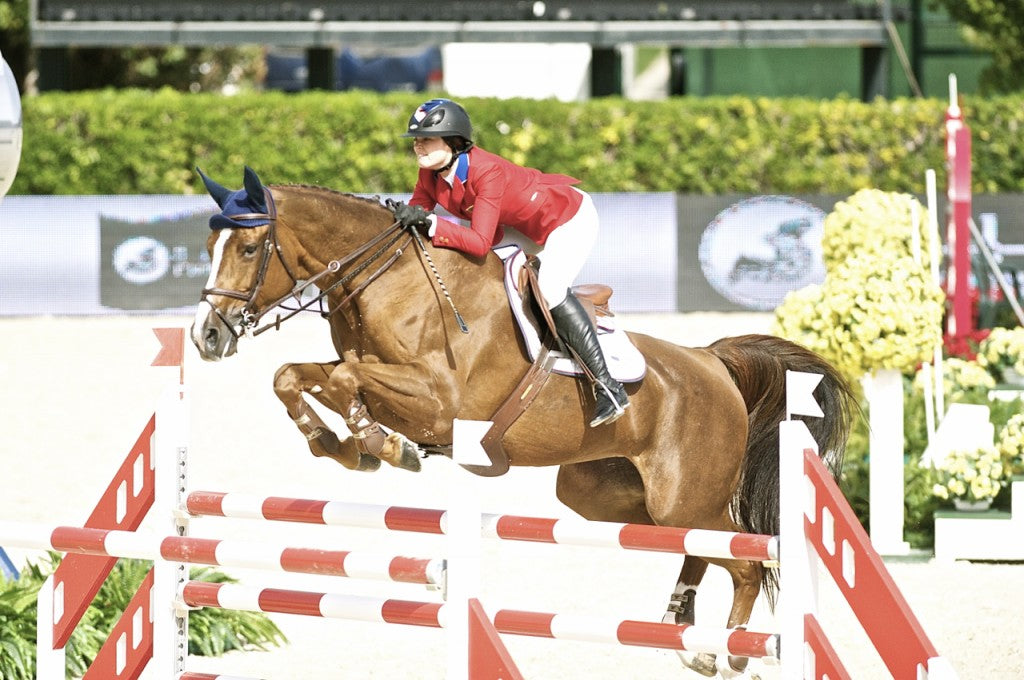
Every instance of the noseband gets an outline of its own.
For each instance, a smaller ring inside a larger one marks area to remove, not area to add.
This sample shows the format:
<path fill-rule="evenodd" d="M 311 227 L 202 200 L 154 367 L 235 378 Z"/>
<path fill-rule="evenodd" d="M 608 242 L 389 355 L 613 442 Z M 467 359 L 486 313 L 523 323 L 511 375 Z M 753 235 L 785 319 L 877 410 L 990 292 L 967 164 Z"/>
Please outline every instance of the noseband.
<path fill-rule="evenodd" d="M 249 291 L 240 291 L 215 287 L 202 289 L 200 301 L 206 301 L 237 340 L 242 335 L 258 335 L 272 328 L 278 329 L 282 322 L 318 304 L 322 316 L 329 316 L 348 303 L 361 291 L 391 266 L 401 256 L 413 237 L 409 235 L 404 243 L 373 273 L 337 305 L 325 311 L 322 303 L 329 293 L 348 282 L 385 253 L 401 238 L 403 229 L 397 221 L 343 258 L 330 261 L 325 269 L 308 279 L 300 280 L 287 264 L 276 230 L 277 212 L 273 196 L 268 188 L 264 187 L 265 202 L 268 207 L 267 213 L 249 213 L 230 216 L 235 220 L 267 220 L 269 228 L 263 246 L 255 283 Z M 294 284 L 289 293 L 270 303 L 262 310 L 256 309 L 256 299 L 264 284 L 271 258 L 274 253 Z M 391 238 L 355 268 L 305 303 L 300 302 L 303 293 L 326 276 L 336 273 L 351 264 L 387 238 Z M 227 297 L 244 301 L 238 330 L 219 308 L 207 299 L 212 295 Z M 256 328 L 262 318 L 271 310 L 293 300 L 299 307 L 285 308 L 289 313 L 283 316 L 278 314 L 276 320 Z"/>

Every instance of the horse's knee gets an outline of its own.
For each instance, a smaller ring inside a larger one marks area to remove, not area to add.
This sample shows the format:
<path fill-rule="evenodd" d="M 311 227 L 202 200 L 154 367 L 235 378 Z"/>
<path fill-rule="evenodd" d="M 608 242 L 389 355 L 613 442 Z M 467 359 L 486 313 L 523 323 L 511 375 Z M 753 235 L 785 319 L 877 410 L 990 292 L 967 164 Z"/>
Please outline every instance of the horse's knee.
<path fill-rule="evenodd" d="M 278 398 L 284 400 L 295 395 L 300 391 L 299 384 L 299 379 L 295 369 L 295 364 L 285 364 L 277 369 L 274 376 L 273 383 L 274 391 Z"/>
<path fill-rule="evenodd" d="M 330 394 L 354 396 L 359 390 L 359 385 L 352 364 L 343 362 L 334 367 L 327 378 L 327 386 Z"/>

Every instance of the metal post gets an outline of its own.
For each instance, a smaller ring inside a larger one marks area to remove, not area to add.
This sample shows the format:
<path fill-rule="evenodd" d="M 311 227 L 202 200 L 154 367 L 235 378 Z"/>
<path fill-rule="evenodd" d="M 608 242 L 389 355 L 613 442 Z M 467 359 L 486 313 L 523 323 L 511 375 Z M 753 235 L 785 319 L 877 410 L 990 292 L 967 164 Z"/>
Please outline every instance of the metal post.
<path fill-rule="evenodd" d="M 592 97 L 615 96 L 622 95 L 622 60 L 617 47 L 602 47 L 594 46 L 592 50 L 591 71 L 591 93 Z"/>
<path fill-rule="evenodd" d="M 314 47 L 306 50 L 307 62 L 307 89 L 336 90 L 336 59 L 335 50 L 330 47 Z"/>
<path fill-rule="evenodd" d="M 947 333 L 954 338 L 968 338 L 974 329 L 973 313 L 971 309 L 969 275 L 971 270 L 969 248 L 970 237 L 969 224 L 971 217 L 971 133 L 965 122 L 958 101 L 956 75 L 949 74 L 950 102 L 946 114 L 946 146 L 948 181 L 948 202 L 951 207 L 947 224 L 947 242 L 950 260 L 946 282 L 947 295 L 952 301 L 952 313 L 947 315 Z"/>
<path fill-rule="evenodd" d="M 168 390 L 162 399 L 156 415 L 155 448 L 156 497 L 154 503 L 155 516 L 160 517 L 173 529 L 175 535 L 184 536 L 188 534 L 188 514 L 182 511 L 187 483 L 188 399 L 183 385 L 179 384 Z M 188 654 L 188 608 L 182 604 L 180 593 L 188 579 L 187 564 L 158 560 L 154 562 L 153 607 L 153 664 L 161 677 L 175 677 L 184 671 Z"/>
<path fill-rule="evenodd" d="M 887 53 L 886 48 L 877 46 L 866 46 L 861 48 L 861 100 L 868 103 L 877 97 L 883 97 L 887 95 Z"/>

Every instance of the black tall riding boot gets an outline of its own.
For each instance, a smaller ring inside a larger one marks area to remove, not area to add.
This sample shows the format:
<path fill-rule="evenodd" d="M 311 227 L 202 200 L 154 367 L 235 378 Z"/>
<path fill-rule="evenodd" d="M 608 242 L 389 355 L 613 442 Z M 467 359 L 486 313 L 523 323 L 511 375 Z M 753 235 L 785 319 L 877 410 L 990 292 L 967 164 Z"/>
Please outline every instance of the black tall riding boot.
<path fill-rule="evenodd" d="M 622 385 L 610 375 L 593 325 L 581 303 L 570 292 L 564 300 L 550 310 L 557 332 L 563 341 L 573 349 L 595 378 L 593 389 L 596 403 L 594 415 L 590 423 L 591 428 L 603 423 L 610 422 L 621 416 L 628 403 L 628 397 Z"/>

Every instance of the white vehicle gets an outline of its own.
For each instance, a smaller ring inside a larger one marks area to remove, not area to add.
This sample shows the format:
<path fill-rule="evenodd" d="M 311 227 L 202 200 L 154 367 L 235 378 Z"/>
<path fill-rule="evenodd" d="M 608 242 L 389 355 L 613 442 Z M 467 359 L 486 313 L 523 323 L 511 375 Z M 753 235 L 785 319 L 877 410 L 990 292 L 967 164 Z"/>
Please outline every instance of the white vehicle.
<path fill-rule="evenodd" d="M 20 97 L 16 81 L 11 70 L 0 53 L 0 199 L 5 196 L 15 178 L 20 160 L 22 143 L 22 119 Z"/>

